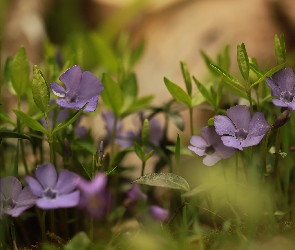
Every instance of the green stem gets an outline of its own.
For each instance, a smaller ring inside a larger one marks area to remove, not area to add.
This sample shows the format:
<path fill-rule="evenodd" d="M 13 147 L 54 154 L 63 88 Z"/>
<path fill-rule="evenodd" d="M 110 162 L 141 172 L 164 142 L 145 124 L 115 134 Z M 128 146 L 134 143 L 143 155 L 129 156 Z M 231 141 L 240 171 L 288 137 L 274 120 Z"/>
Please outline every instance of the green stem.
<path fill-rule="evenodd" d="M 190 123 L 190 131 L 192 137 L 194 135 L 193 122 L 193 108 L 190 107 L 189 109 Z"/>
<path fill-rule="evenodd" d="M 45 228 L 46 220 L 45 221 L 46 217 L 46 210 L 43 210 L 42 215 L 41 221 L 41 225 L 42 241 L 45 242 L 46 240 L 46 232 Z"/>
<path fill-rule="evenodd" d="M 146 165 L 146 161 L 142 161 L 142 165 L 141 174 L 142 177 L 144 175 L 145 165 Z"/>
<path fill-rule="evenodd" d="M 54 163 L 54 157 L 53 144 L 52 146 L 53 141 L 51 129 L 48 118 L 47 113 L 43 114 L 45 115 L 45 119 L 47 127 L 47 137 L 49 145 L 50 151 L 50 162 L 53 163 Z"/>
<path fill-rule="evenodd" d="M 26 174 L 29 175 L 29 171 L 25 155 L 24 144 L 22 139 L 20 142 L 20 145 L 22 157 L 23 162 Z"/>
<path fill-rule="evenodd" d="M 275 156 L 274 171 L 274 181 L 277 178 L 278 172 L 279 156 L 280 158 L 279 154 L 282 138 L 282 127 L 278 128 L 278 129 L 275 145 L 275 154 L 276 152 Z"/>
<path fill-rule="evenodd" d="M 117 130 L 117 126 L 118 118 L 115 114 L 113 129 L 111 139 L 111 159 L 114 155 L 115 151 L 115 142 Z"/>
<path fill-rule="evenodd" d="M 251 115 L 253 115 L 253 107 L 251 93 L 251 89 L 247 89 L 249 90 L 246 90 L 247 95 L 249 100 L 250 108 Z"/>
<path fill-rule="evenodd" d="M 269 130 L 266 135 L 265 140 L 264 138 L 264 143 L 261 144 L 262 150 L 261 162 L 262 168 L 262 174 L 261 172 L 262 178 L 264 178 L 263 170 L 266 174 L 267 172 L 267 165 L 266 158 L 267 152 L 267 148 L 269 137 L 271 133 L 271 130 Z"/>

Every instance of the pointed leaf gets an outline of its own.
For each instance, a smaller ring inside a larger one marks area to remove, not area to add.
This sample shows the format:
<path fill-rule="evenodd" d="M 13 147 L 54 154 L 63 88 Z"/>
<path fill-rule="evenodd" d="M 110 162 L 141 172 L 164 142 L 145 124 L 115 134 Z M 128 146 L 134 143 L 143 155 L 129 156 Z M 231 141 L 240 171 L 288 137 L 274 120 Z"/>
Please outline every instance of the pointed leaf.
<path fill-rule="evenodd" d="M 85 250 L 89 249 L 90 244 L 91 246 L 91 241 L 88 236 L 85 232 L 79 232 L 65 245 L 63 249 L 66 250 Z"/>
<path fill-rule="evenodd" d="M 228 81 L 232 84 L 240 87 L 244 88 L 244 85 L 237 79 L 222 69 L 216 65 L 212 64 L 210 64 L 212 68 L 222 76 Z"/>
<path fill-rule="evenodd" d="M 275 52 L 275 56 L 277 64 L 281 64 L 286 63 L 286 49 L 285 45 L 284 36 L 285 35 L 281 34 L 280 38 L 276 35 L 275 34 L 274 42 Z"/>
<path fill-rule="evenodd" d="M 110 76 L 105 73 L 104 73 L 102 78 L 102 82 L 104 85 L 104 90 L 101 95 L 102 98 L 105 104 L 112 110 L 115 115 L 119 116 L 124 104 L 124 96 L 122 91 L 120 87 Z"/>
<path fill-rule="evenodd" d="M 192 85 L 190 73 L 187 66 L 186 62 L 180 62 L 181 66 L 182 74 L 185 82 L 188 95 L 191 96 L 192 92 Z"/>
<path fill-rule="evenodd" d="M 19 97 L 23 95 L 27 90 L 28 85 L 30 81 L 29 79 L 30 73 L 30 67 L 29 63 L 24 46 L 21 46 L 18 50 L 11 63 L 10 68 L 10 77 L 12 84 L 13 87 L 15 91 Z"/>
<path fill-rule="evenodd" d="M 147 144 L 150 132 L 149 122 L 148 119 L 145 119 L 143 123 L 142 132 L 142 145 L 145 146 L 147 145 L 145 144 Z"/>
<path fill-rule="evenodd" d="M 13 111 L 17 116 L 20 120 L 24 122 L 24 124 L 33 129 L 41 132 L 45 134 L 47 134 L 47 132 L 45 128 L 37 121 L 32 118 L 28 115 L 20 110 L 16 109 L 12 109 Z"/>
<path fill-rule="evenodd" d="M 136 154 L 142 162 L 143 160 L 144 162 L 144 152 L 143 152 L 141 147 L 138 143 L 134 142 L 134 150 Z"/>
<path fill-rule="evenodd" d="M 14 95 L 16 95 L 16 93 L 12 85 L 10 74 L 10 70 L 12 59 L 11 57 L 8 57 L 5 62 L 4 69 L 4 80 L 7 87 L 10 92 Z"/>
<path fill-rule="evenodd" d="M 25 139 L 29 140 L 33 145 L 33 141 L 29 136 L 15 132 L 9 131 L 0 131 L 0 138 L 12 138 Z"/>
<path fill-rule="evenodd" d="M 49 88 L 48 84 L 45 79 L 42 73 L 38 68 L 36 64 L 35 66 L 34 64 L 33 71 L 32 90 L 33 98 L 36 105 L 43 113 L 47 113 L 49 104 L 50 96 Z"/>
<path fill-rule="evenodd" d="M 1 110 L 0 111 L 0 120 L 2 120 L 9 123 L 14 126 L 17 126 L 15 124 L 8 115 Z"/>
<path fill-rule="evenodd" d="M 213 107 L 214 105 L 211 94 L 210 93 L 194 76 L 193 75 L 193 79 L 196 85 L 203 96 Z"/>
<path fill-rule="evenodd" d="M 166 86 L 168 90 L 175 100 L 188 106 L 188 107 L 192 107 L 191 102 L 192 104 L 190 96 L 180 87 L 165 77 L 164 76 L 164 81 Z"/>
<path fill-rule="evenodd" d="M 59 130 L 67 127 L 77 120 L 80 114 L 81 114 L 88 104 L 88 101 L 81 109 L 77 111 L 71 116 L 62 122 L 60 123 L 53 129 L 52 134 L 53 134 Z"/>
<path fill-rule="evenodd" d="M 134 182 L 136 183 L 148 185 L 153 186 L 163 187 L 175 189 L 179 189 L 185 191 L 189 191 L 190 189 L 189 185 L 186 180 L 182 177 L 178 175 L 171 173 L 151 173 L 153 174 L 148 174 L 140 177 L 135 180 Z"/>
<path fill-rule="evenodd" d="M 144 156 L 144 162 L 146 162 L 149 158 L 153 156 L 154 152 L 154 150 L 151 150 L 149 153 Z"/>
<path fill-rule="evenodd" d="M 211 65 L 212 64 L 214 64 L 213 60 L 210 58 L 209 57 L 204 51 L 200 51 L 201 55 L 203 58 L 205 62 L 207 67 L 212 74 L 216 76 L 219 76 L 219 73 L 214 70 Z"/>
<path fill-rule="evenodd" d="M 197 91 L 194 95 L 193 93 L 192 100 L 192 107 L 193 107 L 197 106 L 206 101 L 205 97 L 204 97 L 200 91 Z"/>
<path fill-rule="evenodd" d="M 241 43 L 243 44 L 237 46 L 237 59 L 239 68 L 242 75 L 245 81 L 248 81 L 249 77 L 249 60 L 244 43 Z"/>
<path fill-rule="evenodd" d="M 138 92 L 138 87 L 136 77 L 134 73 L 133 73 L 129 75 L 129 77 L 125 80 L 127 81 L 122 82 L 121 86 L 124 96 L 124 109 L 126 109 L 131 106 L 135 99 L 136 99 Z"/>

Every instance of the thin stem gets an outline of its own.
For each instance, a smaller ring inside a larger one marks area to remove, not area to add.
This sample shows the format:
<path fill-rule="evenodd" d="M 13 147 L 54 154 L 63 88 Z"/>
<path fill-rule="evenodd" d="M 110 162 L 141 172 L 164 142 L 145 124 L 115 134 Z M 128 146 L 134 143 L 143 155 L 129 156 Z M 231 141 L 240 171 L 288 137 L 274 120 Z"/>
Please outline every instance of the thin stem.
<path fill-rule="evenodd" d="M 22 157 L 23 162 L 26 174 L 29 175 L 29 171 L 25 155 L 24 144 L 22 139 L 20 142 L 20 145 Z"/>
<path fill-rule="evenodd" d="M 50 162 L 53 163 L 54 163 L 54 157 L 53 144 L 52 146 L 53 141 L 51 129 L 49 122 L 49 120 L 47 114 L 48 113 L 43 114 L 45 115 L 45 119 L 48 133 L 47 131 L 47 137 L 50 149 Z"/>
<path fill-rule="evenodd" d="M 111 139 L 111 159 L 114 155 L 115 151 L 115 142 L 117 130 L 117 126 L 118 118 L 115 114 L 114 118 L 114 122 L 112 134 Z"/>
<path fill-rule="evenodd" d="M 275 154 L 276 152 L 275 156 L 274 171 L 274 181 L 277 178 L 278 172 L 279 157 L 280 157 L 279 155 L 280 147 L 282 139 L 282 127 L 281 127 L 277 129 L 279 130 L 278 131 L 275 144 Z"/>
<path fill-rule="evenodd" d="M 269 137 L 271 133 L 271 130 L 269 130 L 266 135 L 265 140 L 264 138 L 264 143 L 261 144 L 262 149 L 261 164 L 263 166 L 262 169 L 262 174 L 261 172 L 262 178 L 264 177 L 263 172 L 264 170 L 266 174 L 267 172 L 267 165 L 266 160 L 267 148 Z"/>
<path fill-rule="evenodd" d="M 142 165 L 141 174 L 142 177 L 144 175 L 145 165 L 146 165 L 146 161 L 142 161 Z"/>
<path fill-rule="evenodd" d="M 41 225 L 42 241 L 45 242 L 46 240 L 46 232 L 45 228 L 46 220 L 45 221 L 46 217 L 46 210 L 43 210 L 42 215 L 41 221 Z"/>
<path fill-rule="evenodd" d="M 253 115 L 253 107 L 251 93 L 251 89 L 247 89 L 249 90 L 246 90 L 247 95 L 249 100 L 250 108 L 251 115 Z"/>
<path fill-rule="evenodd" d="M 189 109 L 190 123 L 190 131 L 192 137 L 194 135 L 193 122 L 193 108 L 190 107 Z"/>

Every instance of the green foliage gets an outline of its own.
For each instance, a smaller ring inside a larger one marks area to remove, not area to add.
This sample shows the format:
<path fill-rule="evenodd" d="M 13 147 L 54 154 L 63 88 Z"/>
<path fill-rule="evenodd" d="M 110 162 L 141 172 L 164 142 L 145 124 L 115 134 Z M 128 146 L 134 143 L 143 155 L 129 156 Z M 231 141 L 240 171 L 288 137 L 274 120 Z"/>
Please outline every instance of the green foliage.
<path fill-rule="evenodd" d="M 64 250 L 87 250 L 91 244 L 91 241 L 88 236 L 85 232 L 81 232 L 77 234 L 70 240 L 70 242 L 65 245 Z"/>
<path fill-rule="evenodd" d="M 192 94 L 192 85 L 190 73 L 186 63 L 184 62 L 180 62 L 182 73 L 186 86 L 187 92 L 190 97 Z"/>
<path fill-rule="evenodd" d="M 277 64 L 282 64 L 286 63 L 286 50 L 284 38 L 284 34 L 280 34 L 282 35 L 279 38 L 276 34 L 275 36 L 274 41 L 275 52 L 275 56 Z"/>
<path fill-rule="evenodd" d="M 245 81 L 248 81 L 249 77 L 249 70 L 250 72 L 249 64 L 249 60 L 244 43 L 243 43 L 237 46 L 237 60 L 240 71 Z"/>
<path fill-rule="evenodd" d="M 174 189 L 179 189 L 185 191 L 189 191 L 190 189 L 189 185 L 186 180 L 182 177 L 178 175 L 171 173 L 151 173 L 153 174 L 148 174 L 140 177 L 135 180 L 134 182 L 136 183 L 148 185 L 153 186 L 164 187 Z"/>

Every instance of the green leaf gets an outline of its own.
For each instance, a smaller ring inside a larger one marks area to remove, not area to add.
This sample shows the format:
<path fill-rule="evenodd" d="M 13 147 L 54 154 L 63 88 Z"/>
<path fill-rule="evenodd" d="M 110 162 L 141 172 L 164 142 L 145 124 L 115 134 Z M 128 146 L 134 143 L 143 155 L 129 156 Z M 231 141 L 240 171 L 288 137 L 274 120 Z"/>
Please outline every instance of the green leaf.
<path fill-rule="evenodd" d="M 213 118 L 209 118 L 207 123 L 209 127 L 210 126 L 213 126 L 214 124 L 214 116 Z"/>
<path fill-rule="evenodd" d="M 180 150 L 180 154 L 182 155 L 193 156 L 194 154 L 186 147 L 181 147 Z M 175 153 L 176 149 L 176 146 L 166 146 L 165 148 L 172 152 L 173 153 Z"/>
<path fill-rule="evenodd" d="M 186 192 L 187 193 L 182 194 L 182 197 L 189 197 L 197 195 L 205 191 L 207 191 L 213 188 L 218 186 L 218 184 L 204 183 L 206 184 L 202 184 L 198 186 L 190 191 Z"/>
<path fill-rule="evenodd" d="M 278 65 L 273 68 L 272 69 L 268 71 L 255 82 L 250 86 L 250 90 L 253 87 L 266 79 L 266 77 L 270 77 L 275 73 L 280 70 L 284 68 L 286 63 L 285 63 Z"/>
<path fill-rule="evenodd" d="M 192 102 L 190 97 L 184 90 L 174 83 L 169 80 L 165 77 L 164 76 L 164 81 L 166 86 L 168 90 L 175 100 L 188 106 L 188 107 L 192 107 Z"/>
<path fill-rule="evenodd" d="M 104 73 L 102 78 L 102 82 L 104 86 L 104 90 L 101 95 L 102 98 L 104 102 L 113 112 L 116 116 L 119 116 L 124 104 L 124 96 L 122 91 L 119 85 L 109 76 L 105 73 Z"/>
<path fill-rule="evenodd" d="M 249 77 L 249 60 L 244 43 L 241 43 L 243 44 L 237 46 L 237 60 L 240 71 L 245 81 L 248 81 Z"/>
<path fill-rule="evenodd" d="M 115 166 L 119 165 L 119 164 L 125 156 L 128 153 L 133 151 L 134 150 L 130 147 L 131 148 L 127 148 L 117 153 L 112 159 L 112 161 L 110 165 L 111 167 L 115 167 Z"/>
<path fill-rule="evenodd" d="M 144 51 L 145 47 L 145 41 L 146 40 L 142 39 L 135 48 L 135 49 L 131 51 L 130 60 L 130 66 L 134 66 L 138 61 L 141 57 Z"/>
<path fill-rule="evenodd" d="M 226 45 L 222 54 L 221 52 L 218 56 L 218 66 L 226 71 L 228 71 L 230 66 L 230 60 L 229 49 L 229 45 L 227 45 L 227 47 Z"/>
<path fill-rule="evenodd" d="M 52 134 L 52 135 L 57 132 L 57 131 L 67 127 L 72 124 L 72 123 L 76 121 L 76 120 L 86 107 L 88 105 L 88 101 L 81 109 L 77 111 L 71 116 L 62 122 L 60 123 L 53 129 Z"/>
<path fill-rule="evenodd" d="M 127 115 L 136 111 L 141 110 L 145 108 L 149 105 L 153 98 L 153 96 L 151 95 L 147 95 L 149 96 L 146 96 L 139 98 L 135 100 L 134 101 L 131 106 L 121 114 L 121 117 L 127 116 Z"/>
<path fill-rule="evenodd" d="M 144 155 L 145 153 L 143 152 L 141 147 L 138 143 L 134 142 L 134 150 L 136 154 L 140 159 L 142 161 L 144 161 Z"/>
<path fill-rule="evenodd" d="M 147 142 L 148 142 L 150 130 L 149 123 L 148 119 L 144 119 L 142 130 L 142 145 L 145 146 L 146 146 Z"/>
<path fill-rule="evenodd" d="M 148 174 L 140 177 L 136 179 L 133 183 L 137 183 L 142 184 L 153 186 L 163 187 L 175 189 L 179 189 L 185 191 L 189 191 L 190 189 L 189 185 L 186 180 L 182 177 L 178 175 L 171 173 L 151 173 L 153 174 Z"/>
<path fill-rule="evenodd" d="M 191 96 L 192 94 L 192 85 L 190 73 L 187 66 L 186 62 L 180 62 L 181 66 L 182 74 L 185 82 L 188 95 Z"/>
<path fill-rule="evenodd" d="M 129 75 L 129 76 L 121 85 L 124 97 L 124 110 L 131 106 L 136 98 L 138 93 L 138 87 L 136 77 L 134 73 L 133 73 Z"/>
<path fill-rule="evenodd" d="M 214 105 L 211 94 L 210 93 L 194 76 L 193 75 L 193 79 L 196 85 L 204 98 L 213 106 L 214 106 Z"/>
<path fill-rule="evenodd" d="M 0 138 L 12 138 L 25 139 L 29 140 L 33 145 L 33 141 L 29 136 L 22 134 L 10 131 L 0 131 Z"/>
<path fill-rule="evenodd" d="M 205 97 L 204 97 L 200 91 L 197 91 L 194 95 L 193 93 L 192 100 L 192 107 L 193 107 L 197 106 L 206 101 Z"/>
<path fill-rule="evenodd" d="M 151 156 L 152 158 L 153 153 L 154 155 L 154 150 L 151 150 L 149 153 L 144 156 L 144 162 L 146 162 Z"/>
<path fill-rule="evenodd" d="M 233 76 L 228 73 L 216 65 L 212 64 L 210 64 L 213 69 L 222 76 L 233 85 L 239 86 L 240 87 L 245 88 L 243 84 L 237 79 Z"/>
<path fill-rule="evenodd" d="M 65 245 L 64 250 L 87 250 L 91 244 L 91 241 L 88 236 L 85 232 L 79 232 Z"/>
<path fill-rule="evenodd" d="M 42 73 L 38 68 L 36 64 L 35 66 L 34 64 L 33 71 L 32 90 L 33 98 L 36 105 L 43 113 L 47 113 L 49 104 L 50 96 L 49 88 L 48 84 L 45 79 Z"/>
<path fill-rule="evenodd" d="M 39 122 L 35 120 L 25 113 L 20 110 L 16 109 L 12 109 L 13 111 L 21 121 L 22 121 L 29 127 L 33 129 L 41 132 L 47 135 L 47 131 L 46 130 Z"/>
<path fill-rule="evenodd" d="M 215 70 L 212 68 L 211 64 L 214 64 L 213 59 L 212 61 L 210 57 L 209 59 L 209 57 L 205 52 L 201 50 L 200 52 L 205 62 L 207 67 L 212 74 L 216 76 L 219 76 L 219 73 Z"/>
<path fill-rule="evenodd" d="M 285 45 L 284 36 L 282 33 L 280 37 L 279 38 L 276 34 L 274 40 L 275 53 L 275 56 L 277 64 L 282 64 L 286 63 L 286 49 Z"/>
<path fill-rule="evenodd" d="M 11 124 L 11 125 L 16 126 L 16 124 L 12 121 L 8 115 L 1 110 L 0 111 L 0 119 Z"/>
<path fill-rule="evenodd" d="M 4 69 L 4 80 L 7 87 L 10 92 L 14 95 L 16 95 L 16 93 L 12 85 L 10 74 L 10 70 L 12 59 L 11 57 L 8 57 L 5 62 Z"/>
<path fill-rule="evenodd" d="M 233 91 L 240 97 L 244 98 L 244 99 L 248 100 L 248 97 L 246 93 L 244 92 L 239 88 L 232 84 L 227 81 L 222 80 L 224 81 L 220 82 L 223 84 L 224 83 Z M 255 101 L 252 97 L 252 101 L 255 102 Z"/>
<path fill-rule="evenodd" d="M 30 71 L 30 67 L 29 62 L 27 58 L 26 51 L 23 45 L 18 50 L 12 61 L 10 65 L 10 77 L 12 84 L 13 87 L 18 97 L 22 96 L 28 89 L 29 84 L 30 80 L 29 81 Z"/>

